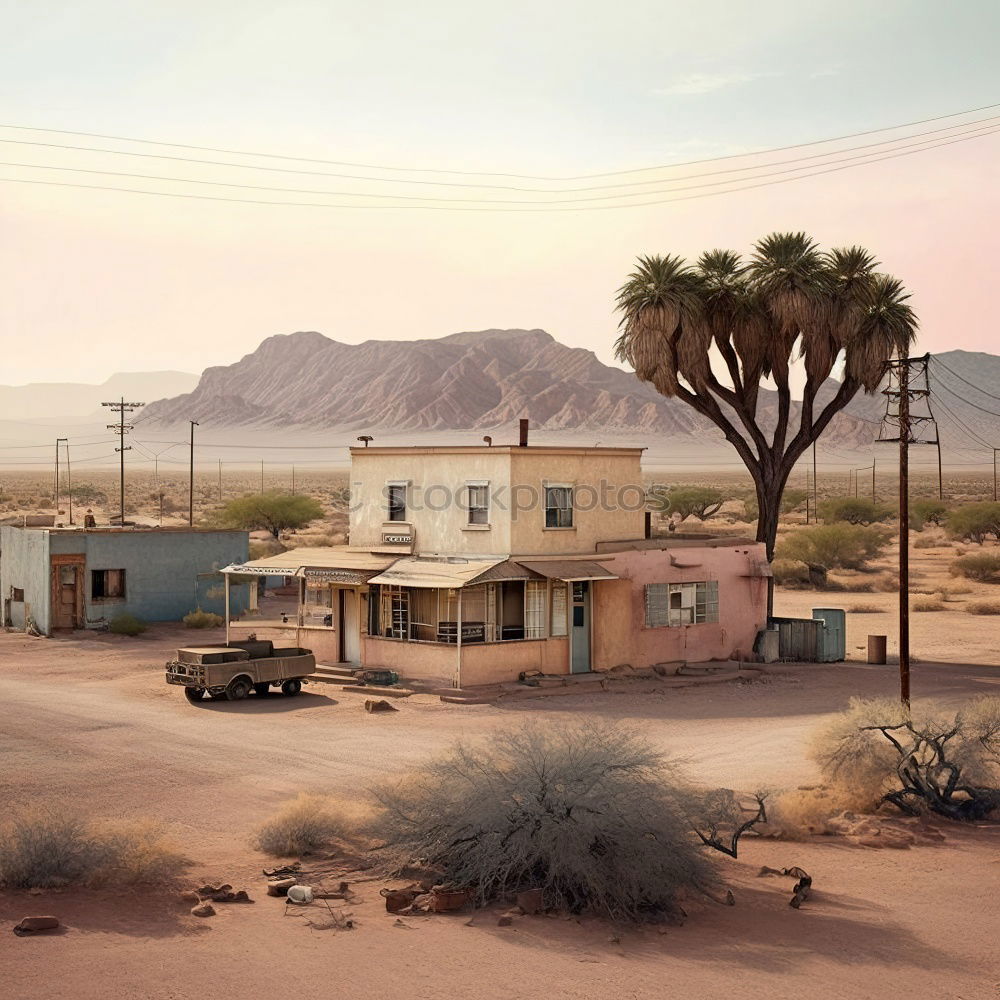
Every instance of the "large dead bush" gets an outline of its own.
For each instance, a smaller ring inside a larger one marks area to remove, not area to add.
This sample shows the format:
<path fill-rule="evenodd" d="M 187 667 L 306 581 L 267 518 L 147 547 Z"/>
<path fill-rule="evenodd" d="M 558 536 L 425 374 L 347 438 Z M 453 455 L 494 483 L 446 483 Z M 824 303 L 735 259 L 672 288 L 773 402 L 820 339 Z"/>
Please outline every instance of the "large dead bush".
<path fill-rule="evenodd" d="M 26 811 L 10 816 L 0 827 L 0 886 L 10 889 L 47 888 L 74 885 L 131 884 L 165 881 L 178 872 L 184 863 L 182 857 L 166 842 L 162 828 L 157 824 L 143 820 L 108 823 L 92 823 L 70 813 L 39 811 Z"/>
<path fill-rule="evenodd" d="M 619 727 L 582 724 L 567 727 L 533 726 L 496 733 L 483 745 L 458 744 L 401 781 L 377 789 L 378 812 L 371 829 L 384 845 L 383 858 L 397 872 L 416 864 L 431 868 L 453 886 L 472 889 L 480 905 L 524 889 L 543 888 L 547 904 L 624 920 L 656 919 L 673 913 L 685 894 L 709 892 L 718 879 L 705 844 L 735 855 L 736 842 L 762 809 L 757 802 L 745 812 L 731 792 L 698 792 L 687 783 L 676 762 L 667 759 L 633 731 Z"/>
<path fill-rule="evenodd" d="M 959 820 L 981 819 L 1000 807 L 1000 697 L 981 697 L 954 713 L 935 707 L 912 713 L 899 703 L 886 699 L 852 701 L 848 710 L 834 718 L 817 733 L 812 753 L 828 783 L 847 788 L 874 807 L 887 803 L 912 816 L 928 811 Z"/>
<path fill-rule="evenodd" d="M 357 825 L 357 813 L 352 814 L 339 803 L 328 797 L 303 793 L 287 804 L 257 829 L 252 839 L 253 846 L 266 853 L 277 856 L 296 856 L 327 845 L 332 841 L 343 837 Z"/>

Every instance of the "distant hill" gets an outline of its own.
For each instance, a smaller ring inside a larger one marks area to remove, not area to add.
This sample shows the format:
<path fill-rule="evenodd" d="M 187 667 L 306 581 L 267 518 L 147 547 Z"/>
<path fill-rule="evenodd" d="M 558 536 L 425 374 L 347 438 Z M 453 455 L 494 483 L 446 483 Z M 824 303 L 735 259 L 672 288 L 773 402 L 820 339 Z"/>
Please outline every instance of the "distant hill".
<path fill-rule="evenodd" d="M 101 412 L 101 403 L 123 397 L 131 401 L 149 402 L 189 392 L 198 385 L 199 375 L 176 371 L 117 373 L 100 384 L 72 383 L 36 383 L 18 386 L 0 386 L 0 420 L 30 421 L 40 419 L 89 417 Z"/>

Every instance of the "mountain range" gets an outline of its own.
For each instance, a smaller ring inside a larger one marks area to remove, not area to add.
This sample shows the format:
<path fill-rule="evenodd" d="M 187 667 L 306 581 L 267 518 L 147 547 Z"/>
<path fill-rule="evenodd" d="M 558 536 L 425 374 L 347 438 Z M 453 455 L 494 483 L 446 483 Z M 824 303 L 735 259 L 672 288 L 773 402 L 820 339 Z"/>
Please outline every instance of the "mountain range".
<path fill-rule="evenodd" d="M 725 446 L 718 430 L 683 403 L 665 398 L 630 372 L 602 363 L 592 351 L 563 345 L 542 329 L 466 332 L 435 339 L 408 341 L 375 340 L 346 345 L 313 331 L 272 336 L 234 365 L 207 368 L 191 391 L 147 405 L 143 418 L 145 425 L 180 426 L 193 419 L 202 424 L 237 428 L 416 432 L 508 428 L 527 415 L 535 429 L 546 431 L 669 436 L 704 440 L 708 446 Z M 976 447 L 967 431 L 977 431 L 985 439 L 1000 439 L 1000 398 L 991 403 L 989 392 L 971 386 L 1000 387 L 1000 357 L 954 350 L 937 356 L 931 367 L 939 391 L 934 402 L 943 440 L 959 447 Z M 826 448 L 861 449 L 870 447 L 885 409 L 884 395 L 858 395 L 832 422 L 822 438 Z M 774 423 L 776 393 L 761 392 L 758 415 L 764 427 Z M 821 391 L 820 401 L 832 395 L 838 384 L 831 381 Z"/>

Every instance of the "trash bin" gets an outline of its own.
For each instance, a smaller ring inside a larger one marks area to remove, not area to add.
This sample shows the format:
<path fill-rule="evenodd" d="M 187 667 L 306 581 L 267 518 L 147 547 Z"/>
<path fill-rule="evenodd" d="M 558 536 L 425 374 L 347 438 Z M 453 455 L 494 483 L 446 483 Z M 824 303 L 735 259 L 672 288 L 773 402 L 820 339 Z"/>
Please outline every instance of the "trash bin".
<path fill-rule="evenodd" d="M 817 645 L 817 661 L 822 662 L 836 662 L 843 661 L 846 656 L 846 613 L 844 609 L 836 608 L 815 608 L 813 612 L 813 619 L 820 620 L 824 622 L 824 628 L 820 630 Z"/>
<path fill-rule="evenodd" d="M 887 637 L 884 635 L 868 635 L 868 649 L 867 662 L 870 664 L 878 664 L 883 665 L 887 663 Z"/>

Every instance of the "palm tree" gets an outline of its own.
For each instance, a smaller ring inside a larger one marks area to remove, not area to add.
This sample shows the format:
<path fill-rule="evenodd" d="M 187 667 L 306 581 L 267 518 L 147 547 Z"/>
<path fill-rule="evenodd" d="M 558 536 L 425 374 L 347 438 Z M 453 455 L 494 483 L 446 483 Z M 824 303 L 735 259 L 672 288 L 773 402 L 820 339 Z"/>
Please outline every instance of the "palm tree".
<path fill-rule="evenodd" d="M 754 481 L 759 509 L 757 540 L 765 543 L 768 559 L 773 558 L 782 492 L 797 460 L 859 391 L 875 392 L 893 356 L 907 357 L 918 323 L 899 280 L 877 272 L 878 262 L 864 249 L 855 247 L 824 252 L 804 233 L 771 234 L 757 243 L 748 261 L 729 251 L 715 250 L 703 254 L 693 266 L 678 256 L 642 256 L 617 295 L 621 332 L 616 344 L 617 355 L 664 395 L 679 399 L 718 426 L 742 459 Z M 772 426 L 763 426 L 757 414 L 760 385 L 769 376 L 777 386 L 777 413 Z M 794 418 L 789 379 L 790 364 L 800 355 L 807 376 L 798 413 Z M 843 374 L 837 391 L 824 405 L 817 405 L 817 394 L 842 358 Z"/>

